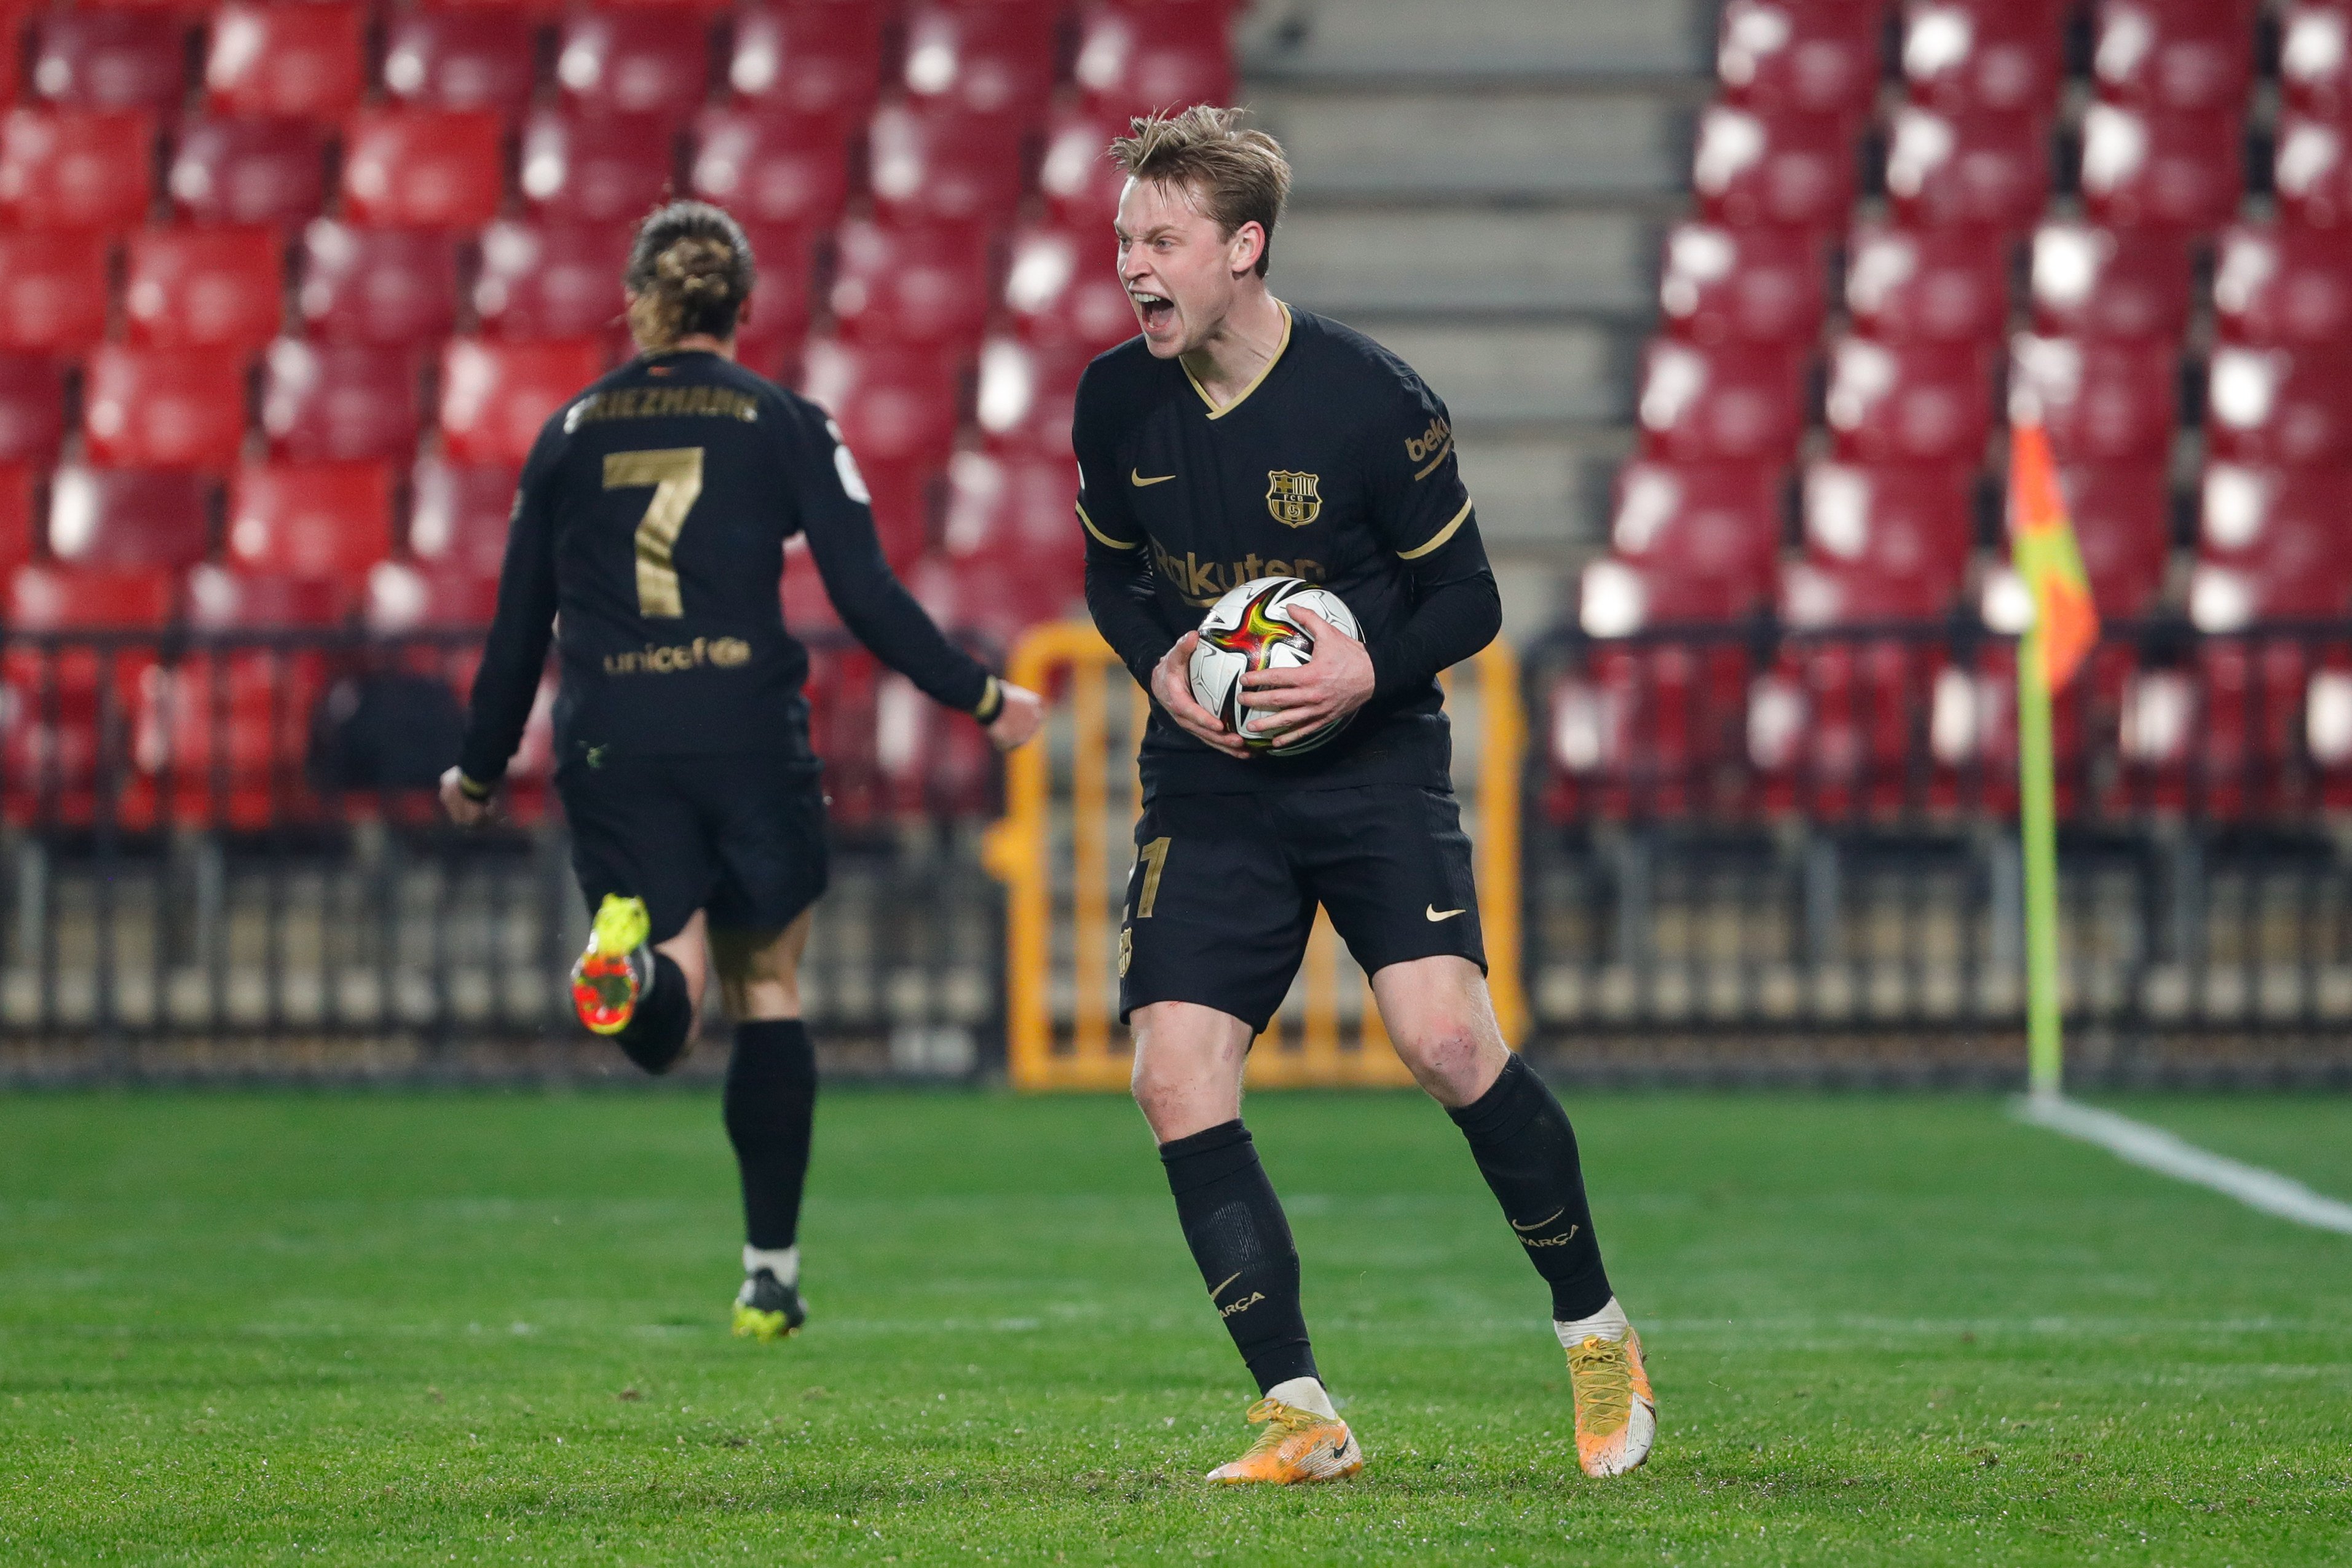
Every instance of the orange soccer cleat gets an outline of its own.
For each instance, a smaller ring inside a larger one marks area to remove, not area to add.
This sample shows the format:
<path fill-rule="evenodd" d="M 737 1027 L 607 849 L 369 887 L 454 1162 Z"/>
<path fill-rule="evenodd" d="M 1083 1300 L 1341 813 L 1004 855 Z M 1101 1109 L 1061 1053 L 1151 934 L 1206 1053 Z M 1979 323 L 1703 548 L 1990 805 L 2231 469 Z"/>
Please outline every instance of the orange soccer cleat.
<path fill-rule="evenodd" d="M 653 972 L 652 950 L 645 945 L 650 932 L 649 914 L 643 900 L 608 893 L 594 916 L 589 943 L 572 970 L 572 993 L 575 1014 L 583 1027 L 600 1035 L 615 1035 L 629 1026 L 638 1001 L 651 983 Z"/>
<path fill-rule="evenodd" d="M 1288 1485 L 1344 1479 L 1361 1469 L 1364 1457 L 1346 1422 L 1268 1397 L 1258 1400 L 1246 1414 L 1248 1421 L 1265 1426 L 1248 1450 L 1239 1458 L 1208 1472 L 1208 1479 L 1227 1485 Z"/>
<path fill-rule="evenodd" d="M 1642 1465 L 1650 1453 L 1656 1433 L 1656 1402 L 1643 1366 L 1639 1337 L 1629 1326 L 1621 1340 L 1591 1333 L 1565 1348 L 1573 1393 L 1577 1447 L 1580 1467 L 1590 1477 L 1603 1478 L 1621 1475 Z"/>

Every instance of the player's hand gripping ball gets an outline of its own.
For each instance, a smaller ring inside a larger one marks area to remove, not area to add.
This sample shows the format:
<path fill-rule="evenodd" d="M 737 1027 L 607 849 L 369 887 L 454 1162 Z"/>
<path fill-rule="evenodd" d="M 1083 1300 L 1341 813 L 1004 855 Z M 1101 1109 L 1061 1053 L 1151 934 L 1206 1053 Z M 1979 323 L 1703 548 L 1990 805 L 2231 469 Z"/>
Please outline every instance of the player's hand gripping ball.
<path fill-rule="evenodd" d="M 1292 607 L 1309 611 L 1349 637 L 1360 640 L 1360 629 L 1351 612 L 1337 595 L 1294 577 L 1267 577 L 1245 582 L 1223 595 L 1204 618 L 1188 664 L 1191 695 L 1253 750 L 1278 757 L 1295 756 L 1322 745 L 1345 727 L 1351 715 L 1307 731 L 1273 737 L 1265 733 L 1267 712 L 1244 706 L 1242 677 L 1247 672 L 1303 666 L 1314 658 L 1314 635 L 1289 617 Z"/>

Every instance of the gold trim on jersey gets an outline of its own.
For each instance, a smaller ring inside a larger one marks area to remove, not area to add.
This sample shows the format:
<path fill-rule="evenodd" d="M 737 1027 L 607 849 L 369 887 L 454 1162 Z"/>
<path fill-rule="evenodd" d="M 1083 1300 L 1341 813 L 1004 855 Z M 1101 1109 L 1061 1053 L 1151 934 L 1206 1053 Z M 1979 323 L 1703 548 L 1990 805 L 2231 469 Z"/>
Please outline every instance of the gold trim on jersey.
<path fill-rule="evenodd" d="M 1088 534 L 1109 548 L 1124 550 L 1140 549 L 1143 546 L 1140 541 L 1130 542 L 1123 541 L 1108 535 L 1095 524 L 1081 502 L 1074 503 L 1076 515 Z"/>
<path fill-rule="evenodd" d="M 1283 314 L 1285 324 L 1282 337 L 1272 356 L 1249 384 L 1221 408 L 1188 367 L 1182 367 L 1188 381 L 1209 409 L 1207 417 L 1213 421 L 1220 419 L 1238 407 L 1255 392 L 1283 357 L 1291 340 L 1294 322 L 1289 308 L 1276 300 Z"/>
<path fill-rule="evenodd" d="M 1412 549 L 1399 551 L 1399 559 L 1409 560 L 1419 559 L 1436 550 L 1450 539 L 1471 513 L 1474 503 L 1466 497 L 1464 506 L 1434 536 L 1423 545 Z"/>

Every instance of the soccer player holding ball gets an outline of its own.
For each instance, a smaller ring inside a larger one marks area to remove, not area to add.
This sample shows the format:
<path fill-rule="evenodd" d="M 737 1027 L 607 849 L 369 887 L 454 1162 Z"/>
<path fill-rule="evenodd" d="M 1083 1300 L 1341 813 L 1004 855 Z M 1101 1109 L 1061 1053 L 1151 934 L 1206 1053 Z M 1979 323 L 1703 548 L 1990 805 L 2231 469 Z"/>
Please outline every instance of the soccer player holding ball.
<path fill-rule="evenodd" d="M 724 1089 L 724 1121 L 738 1157 L 748 1233 L 735 1332 L 769 1341 L 802 1325 L 797 1227 L 810 1143 L 816 1072 L 796 980 L 814 904 L 828 882 L 824 796 L 808 732 L 807 653 L 782 624 L 778 594 L 786 539 L 802 533 L 834 604 L 859 640 L 939 703 L 972 714 L 1001 749 L 1020 746 L 1038 728 L 1042 705 L 952 646 L 888 570 L 856 465 L 824 410 L 734 363 L 734 337 L 756 280 L 751 249 L 736 222 L 718 208 L 685 201 L 656 211 L 638 230 L 625 278 L 629 323 L 641 354 L 556 411 L 539 435 L 521 475 L 492 629 L 476 679 L 462 757 L 441 783 L 446 812 L 463 827 L 485 821 L 529 716 L 559 612 L 562 687 L 556 708 L 557 785 L 572 833 L 574 871 L 594 914 L 592 938 L 572 975 L 576 1015 L 649 1073 L 666 1072 L 686 1055 L 712 964 L 735 1034 Z"/>
<path fill-rule="evenodd" d="M 1570 1124 L 1549 1088 L 1502 1042 L 1488 994 L 1469 845 L 1450 785 L 1450 738 L 1436 674 L 1483 648 L 1500 628 L 1499 601 L 1456 464 L 1445 406 L 1406 365 L 1360 333 L 1280 303 L 1265 285 L 1270 242 L 1290 181 L 1281 148 L 1231 110 L 1202 108 L 1137 120 L 1109 152 L 1129 175 L 1118 211 L 1118 266 L 1142 333 L 1094 361 L 1079 387 L 1074 424 L 1089 604 L 1099 630 L 1155 701 L 1139 758 L 1145 802 L 1123 915 L 1121 1009 L 1134 1034 L 1133 1091 L 1158 1142 L 1183 1232 L 1216 1309 L 1259 1385 L 1256 1442 L 1213 1480 L 1289 1484 L 1352 1475 L 1364 1455 L 1320 1379 L 1300 1306 L 1300 1267 L 1285 1216 L 1241 1118 L 1241 1080 L 1248 1046 L 1280 1005 L 1302 958 L 1318 903 L 1367 974 L 1398 1054 L 1461 1128 L 1520 1246 L 1551 1290 L 1553 1321 L 1571 1374 L 1580 1463 L 1590 1475 L 1614 1476 L 1643 1463 L 1655 1434 L 1655 1407 L 1638 1343 L 1601 1263 Z M 1235 652 L 1246 666 L 1223 716 L 1198 699 L 1231 678 Z M 1338 598 L 1361 632 L 1316 612 L 1314 589 Z"/>

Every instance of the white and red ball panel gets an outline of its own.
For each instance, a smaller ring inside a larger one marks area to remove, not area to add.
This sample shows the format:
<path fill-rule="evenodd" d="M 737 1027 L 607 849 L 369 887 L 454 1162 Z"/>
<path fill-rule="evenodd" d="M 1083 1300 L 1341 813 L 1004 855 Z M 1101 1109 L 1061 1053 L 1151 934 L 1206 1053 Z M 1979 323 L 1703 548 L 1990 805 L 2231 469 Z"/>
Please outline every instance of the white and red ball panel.
<path fill-rule="evenodd" d="M 1253 748 L 1276 756 L 1294 756 L 1325 743 L 1344 726 L 1344 721 L 1276 741 L 1262 733 L 1265 712 L 1243 706 L 1241 677 L 1249 671 L 1301 667 L 1313 658 L 1314 634 L 1289 616 L 1292 609 L 1307 609 L 1350 638 L 1361 638 L 1355 616 L 1336 594 L 1295 577 L 1266 577 L 1243 583 L 1223 595 L 1203 618 L 1188 668 L 1192 696 Z"/>

